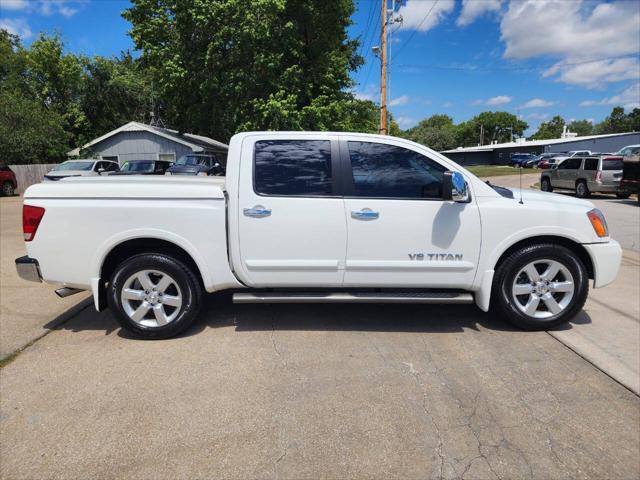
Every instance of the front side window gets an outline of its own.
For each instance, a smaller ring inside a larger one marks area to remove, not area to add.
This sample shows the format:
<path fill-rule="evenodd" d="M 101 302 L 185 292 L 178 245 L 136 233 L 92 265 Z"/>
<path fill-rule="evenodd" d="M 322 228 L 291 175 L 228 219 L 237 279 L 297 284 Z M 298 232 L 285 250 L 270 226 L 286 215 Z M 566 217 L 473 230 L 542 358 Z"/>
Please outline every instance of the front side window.
<path fill-rule="evenodd" d="M 559 167 L 561 169 L 578 169 L 582 161 L 582 159 L 581 158 L 577 158 L 573 157 L 575 158 L 570 158 L 562 162 Z"/>
<path fill-rule="evenodd" d="M 437 199 L 442 198 L 442 187 L 445 168 L 421 154 L 409 149 L 386 144 L 365 142 L 348 142 L 349 154 L 353 174 L 354 190 L 354 195 L 360 197 L 391 198 L 420 199 Z"/>
<path fill-rule="evenodd" d="M 94 161 L 68 161 L 59 165 L 52 170 L 57 171 L 62 171 L 77 170 L 90 171 L 94 165 Z"/>
<path fill-rule="evenodd" d="M 331 143 L 327 140 L 266 140 L 256 142 L 255 146 L 254 169 L 254 188 L 256 193 L 265 195 L 286 196 L 332 196 Z"/>

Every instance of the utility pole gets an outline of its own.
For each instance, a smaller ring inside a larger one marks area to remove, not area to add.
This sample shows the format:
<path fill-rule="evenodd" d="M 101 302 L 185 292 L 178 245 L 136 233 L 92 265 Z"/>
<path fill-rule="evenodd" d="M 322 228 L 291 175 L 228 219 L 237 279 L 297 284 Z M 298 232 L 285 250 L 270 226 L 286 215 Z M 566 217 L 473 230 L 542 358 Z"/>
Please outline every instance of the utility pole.
<path fill-rule="evenodd" d="M 383 135 L 388 135 L 387 124 L 387 17 L 387 0 L 381 0 L 381 20 L 382 24 L 381 33 L 380 58 L 381 62 L 381 75 L 380 86 L 381 90 L 380 117 L 380 122 L 379 133 Z"/>

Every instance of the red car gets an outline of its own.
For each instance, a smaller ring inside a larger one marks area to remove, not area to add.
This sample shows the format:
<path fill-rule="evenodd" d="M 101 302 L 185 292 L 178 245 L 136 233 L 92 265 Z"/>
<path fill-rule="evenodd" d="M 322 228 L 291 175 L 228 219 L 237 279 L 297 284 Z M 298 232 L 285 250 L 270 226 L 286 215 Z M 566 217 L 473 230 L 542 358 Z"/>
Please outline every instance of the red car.
<path fill-rule="evenodd" d="M 2 195 L 9 196 L 13 196 L 17 187 L 17 183 L 15 173 L 6 165 L 0 163 L 0 191 Z"/>

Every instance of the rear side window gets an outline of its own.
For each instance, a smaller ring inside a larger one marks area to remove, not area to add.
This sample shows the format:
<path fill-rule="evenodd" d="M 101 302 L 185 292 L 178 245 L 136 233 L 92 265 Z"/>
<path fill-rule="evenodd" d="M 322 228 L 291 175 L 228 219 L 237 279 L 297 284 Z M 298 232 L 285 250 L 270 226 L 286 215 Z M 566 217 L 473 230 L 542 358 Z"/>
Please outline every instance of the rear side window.
<path fill-rule="evenodd" d="M 586 170 L 590 171 L 594 171 L 598 169 L 598 159 L 596 158 L 586 158 L 585 161 L 583 169 Z"/>
<path fill-rule="evenodd" d="M 442 197 L 442 189 L 445 167 L 412 150 L 386 144 L 363 142 L 348 142 L 350 161 L 352 168 L 354 187 L 354 195 L 361 197 L 421 199 L 425 198 L 436 199 Z"/>
<path fill-rule="evenodd" d="M 330 140 L 269 140 L 256 142 L 255 146 L 254 169 L 254 188 L 256 193 L 265 195 L 284 196 L 332 196 L 331 147 Z"/>
<path fill-rule="evenodd" d="M 603 159 L 602 166 L 602 170 L 622 170 L 624 165 L 622 159 Z"/>

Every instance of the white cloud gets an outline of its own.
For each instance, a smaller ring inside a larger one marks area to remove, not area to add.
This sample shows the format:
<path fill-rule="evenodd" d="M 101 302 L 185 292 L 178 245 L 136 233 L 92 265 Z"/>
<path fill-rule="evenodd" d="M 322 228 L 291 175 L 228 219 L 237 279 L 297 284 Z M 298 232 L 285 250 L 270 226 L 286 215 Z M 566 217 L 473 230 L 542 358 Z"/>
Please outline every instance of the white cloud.
<path fill-rule="evenodd" d="M 407 116 L 398 116 L 395 120 L 402 129 L 406 129 L 411 127 L 413 126 L 417 123 L 415 119 L 411 117 Z"/>
<path fill-rule="evenodd" d="M 456 22 L 457 25 L 463 27 L 472 23 L 479 17 L 488 12 L 498 12 L 500 11 L 503 0 L 486 0 L 482 1 L 476 0 L 462 0 L 462 10 Z"/>
<path fill-rule="evenodd" d="M 25 19 L 19 18 L 14 19 L 4 18 L 0 18 L 0 29 L 3 29 L 10 33 L 10 34 L 17 35 L 24 40 L 29 38 L 33 35 L 29 25 Z"/>
<path fill-rule="evenodd" d="M 602 105 L 621 106 L 627 110 L 630 110 L 636 108 L 640 108 L 640 82 L 633 84 L 624 90 L 620 94 L 609 97 L 606 97 L 600 100 L 587 100 L 580 103 L 580 106 L 586 107 L 598 105 Z"/>
<path fill-rule="evenodd" d="M 57 14 L 63 15 L 64 17 L 69 18 L 76 14 L 79 9 L 68 6 L 70 2 L 67 0 L 40 0 L 38 8 L 39 13 L 46 16 Z M 82 2 L 78 1 L 74 2 L 77 4 Z"/>
<path fill-rule="evenodd" d="M 454 10 L 455 4 L 454 0 L 409 0 L 398 10 L 398 14 L 403 17 L 402 29 L 409 30 L 416 30 L 424 32 L 438 25 L 442 19 Z"/>
<path fill-rule="evenodd" d="M 489 106 L 494 106 L 506 104 L 511 102 L 512 98 L 508 96 L 504 95 L 499 95 L 501 96 L 496 96 L 489 99 L 484 103 Z"/>
<path fill-rule="evenodd" d="M 355 98 L 361 100 L 378 101 L 379 92 L 374 84 L 369 84 L 362 90 L 357 90 L 352 92 Z"/>
<path fill-rule="evenodd" d="M 524 104 L 521 108 L 539 108 L 551 106 L 555 103 L 553 102 L 538 98 L 533 98 L 535 99 L 530 100 Z"/>
<path fill-rule="evenodd" d="M 481 105 L 485 102 L 481 99 L 477 99 L 473 101 L 472 100 L 471 105 L 476 106 Z"/>
<path fill-rule="evenodd" d="M 389 105 L 390 107 L 405 105 L 409 102 L 409 98 L 406 94 L 401 96 L 394 99 L 390 100 Z"/>
<path fill-rule="evenodd" d="M 601 87 L 604 83 L 639 77 L 640 65 L 636 57 L 632 59 L 610 58 L 634 54 L 640 51 L 640 37 L 637 32 L 640 21 L 640 9 L 637 2 L 621 0 L 608 3 L 595 4 L 589 1 L 541 0 L 511 1 L 501 21 L 501 38 L 506 44 L 504 57 L 508 59 L 523 59 L 547 55 L 561 58 L 556 64 L 545 72 L 544 76 L 555 76 L 558 81 L 591 88 Z M 618 75 L 625 70 L 623 79 Z M 629 72 L 629 68 L 635 68 L 635 72 Z M 589 62 L 594 59 L 602 61 Z M 557 24 L 560 18 L 562 25 Z"/>
<path fill-rule="evenodd" d="M 530 114 L 529 114 L 524 118 L 531 120 L 542 121 L 550 117 L 548 113 L 539 113 L 535 112 Z"/>
<path fill-rule="evenodd" d="M 445 108 L 450 108 L 454 106 L 453 102 L 448 101 L 442 104 L 444 105 L 441 105 Z"/>
<path fill-rule="evenodd" d="M 13 11 L 20 10 L 26 10 L 29 6 L 29 2 L 26 0 L 0 0 L 0 12 L 3 10 L 9 10 Z"/>

